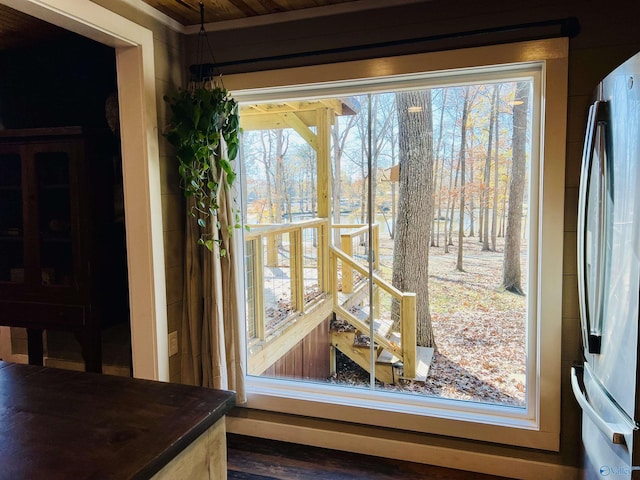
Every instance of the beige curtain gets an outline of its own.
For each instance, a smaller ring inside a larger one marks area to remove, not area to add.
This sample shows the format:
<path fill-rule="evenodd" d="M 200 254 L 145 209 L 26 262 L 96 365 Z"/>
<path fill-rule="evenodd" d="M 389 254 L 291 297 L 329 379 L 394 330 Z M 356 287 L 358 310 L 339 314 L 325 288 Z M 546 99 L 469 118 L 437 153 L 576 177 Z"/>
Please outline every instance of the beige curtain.
<path fill-rule="evenodd" d="M 182 383 L 235 391 L 237 404 L 246 403 L 244 383 L 245 368 L 244 353 L 244 323 L 240 315 L 244 311 L 242 295 L 238 295 L 242 282 L 240 263 L 243 253 L 242 232 L 236 228 L 230 237 L 228 226 L 234 226 L 235 216 L 231 192 L 221 183 L 218 196 L 220 230 L 215 232 L 214 239 L 222 238 L 226 254 L 222 256 L 216 241 L 212 252 L 196 243 L 200 235 L 197 223 L 191 216 L 186 219 L 184 298 L 182 322 L 182 348 L 181 369 Z"/>

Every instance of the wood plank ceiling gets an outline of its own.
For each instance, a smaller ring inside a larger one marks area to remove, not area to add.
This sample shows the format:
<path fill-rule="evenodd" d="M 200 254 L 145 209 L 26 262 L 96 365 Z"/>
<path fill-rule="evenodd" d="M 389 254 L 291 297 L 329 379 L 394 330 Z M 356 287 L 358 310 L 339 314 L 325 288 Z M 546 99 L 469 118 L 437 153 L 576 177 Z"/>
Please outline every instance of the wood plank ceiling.
<path fill-rule="evenodd" d="M 203 0 L 205 17 L 205 23 L 212 23 L 243 19 L 249 19 L 261 16 L 281 13 L 301 11 L 307 9 L 349 3 L 365 4 L 368 0 Z M 20 12 L 4 5 L 0 4 L 0 50 L 24 47 L 68 34 L 68 32 L 55 26 Z M 143 2 L 163 13 L 184 26 L 200 25 L 200 0 L 135 0 L 141 3 Z"/>
<path fill-rule="evenodd" d="M 203 0 L 205 17 L 205 23 L 210 23 L 248 18 L 272 14 L 301 10 L 309 8 L 348 3 L 358 0 Z M 143 0 L 144 2 L 184 25 L 198 25 L 200 21 L 200 0 Z"/>
<path fill-rule="evenodd" d="M 43 21 L 10 8 L 4 5 L 0 4 L 0 50 L 4 50 L 14 48 L 24 47 L 55 38 L 61 37 L 70 34 L 67 31 Z"/>

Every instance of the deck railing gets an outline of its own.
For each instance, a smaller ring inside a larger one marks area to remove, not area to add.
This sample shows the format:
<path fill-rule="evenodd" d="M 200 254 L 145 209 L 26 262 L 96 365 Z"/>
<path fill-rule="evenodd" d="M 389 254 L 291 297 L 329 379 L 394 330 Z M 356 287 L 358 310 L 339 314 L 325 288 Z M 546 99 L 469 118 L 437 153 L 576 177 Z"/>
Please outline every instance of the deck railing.
<path fill-rule="evenodd" d="M 329 293 L 333 298 L 333 310 L 356 329 L 365 334 L 370 333 L 369 320 L 356 317 L 345 305 L 354 291 L 362 289 L 369 278 L 367 255 L 369 228 L 365 225 L 336 225 L 332 228 L 343 230 L 340 236 L 342 249 L 328 245 L 329 219 L 314 219 L 289 224 L 268 224 L 250 225 L 249 231 L 244 234 L 246 247 L 247 331 L 250 342 L 264 344 L 280 333 L 290 320 L 309 311 Z M 378 348 L 386 349 L 402 361 L 405 378 L 413 378 L 416 368 L 416 307 L 415 294 L 402 292 L 374 273 L 373 278 L 375 297 L 371 302 L 374 306 L 374 319 L 379 312 L 378 292 L 389 296 L 399 316 L 398 322 L 400 339 L 375 333 L 373 341 Z M 376 224 L 373 230 L 372 242 L 374 270 L 379 270 L 379 252 L 378 229 Z"/>
<path fill-rule="evenodd" d="M 314 219 L 288 224 L 249 225 L 249 231 L 245 233 L 245 252 L 247 269 L 248 329 L 249 338 L 264 340 L 292 315 L 305 312 L 307 308 L 329 290 L 329 263 L 325 240 L 329 226 L 328 219 Z"/>

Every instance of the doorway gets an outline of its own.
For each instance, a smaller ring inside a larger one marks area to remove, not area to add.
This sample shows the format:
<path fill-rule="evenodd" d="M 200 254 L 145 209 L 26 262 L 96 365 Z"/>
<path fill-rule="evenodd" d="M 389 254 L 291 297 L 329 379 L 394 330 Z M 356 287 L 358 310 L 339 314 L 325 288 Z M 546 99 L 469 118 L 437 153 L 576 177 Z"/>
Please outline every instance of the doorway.
<path fill-rule="evenodd" d="M 52 0 L 0 0 L 2 4 L 106 45 L 115 48 L 121 123 L 124 189 L 127 241 L 133 370 L 134 377 L 162 380 L 168 380 L 166 300 L 164 268 L 164 250 L 162 240 L 162 219 L 158 164 L 158 148 L 153 35 L 151 31 L 91 2 L 66 2 L 62 5 Z"/>

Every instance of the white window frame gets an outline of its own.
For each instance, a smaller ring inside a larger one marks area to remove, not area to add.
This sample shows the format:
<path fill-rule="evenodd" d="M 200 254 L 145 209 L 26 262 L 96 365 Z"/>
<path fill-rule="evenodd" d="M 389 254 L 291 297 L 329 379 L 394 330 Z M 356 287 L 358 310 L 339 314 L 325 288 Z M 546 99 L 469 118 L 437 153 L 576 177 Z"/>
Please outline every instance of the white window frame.
<path fill-rule="evenodd" d="M 322 86 L 332 86 L 341 81 L 344 89 L 341 93 L 362 91 L 362 85 L 379 84 L 381 91 L 390 77 L 402 75 L 407 87 L 416 79 L 424 85 L 425 72 L 432 72 L 429 81 L 438 86 L 453 70 L 472 69 L 477 73 L 473 80 L 495 78 L 496 66 L 502 66 L 506 76 L 534 78 L 533 138 L 540 137 L 540 143 L 532 142 L 532 165 L 538 157 L 539 169 L 532 168 L 531 183 L 538 186 L 537 198 L 532 197 L 530 206 L 531 224 L 529 255 L 537 270 L 530 273 L 529 312 L 536 316 L 530 327 L 536 333 L 527 336 L 527 351 L 535 354 L 527 359 L 527 409 L 376 391 L 269 378 L 247 376 L 248 408 L 427 433 L 555 451 L 559 450 L 560 421 L 563 230 L 564 224 L 564 184 L 566 131 L 568 40 L 561 38 L 458 50 L 230 75 L 225 77 L 225 84 L 239 102 L 263 102 L 303 95 L 310 97 L 327 95 Z M 490 74 L 482 68 L 491 67 Z"/>

